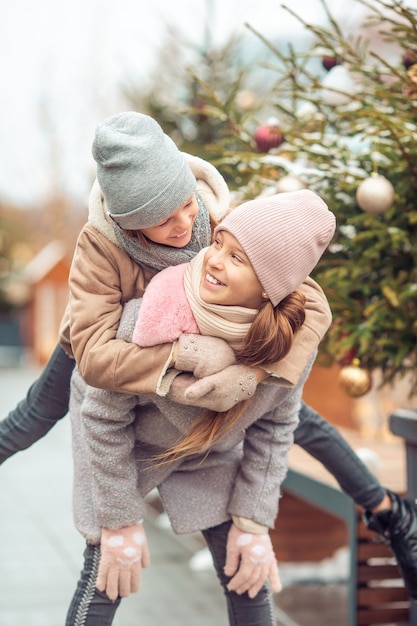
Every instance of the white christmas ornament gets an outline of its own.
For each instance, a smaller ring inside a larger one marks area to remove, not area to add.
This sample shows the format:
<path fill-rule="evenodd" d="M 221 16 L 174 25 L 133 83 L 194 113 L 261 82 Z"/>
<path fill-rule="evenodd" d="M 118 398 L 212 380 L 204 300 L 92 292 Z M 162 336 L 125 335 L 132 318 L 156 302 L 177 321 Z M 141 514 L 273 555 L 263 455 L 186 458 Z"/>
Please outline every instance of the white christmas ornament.
<path fill-rule="evenodd" d="M 290 174 L 281 178 L 277 183 L 275 189 L 276 193 L 297 191 L 303 189 L 308 188 L 304 181 L 294 175 Z"/>
<path fill-rule="evenodd" d="M 393 185 L 382 175 L 372 174 L 369 178 L 365 179 L 359 186 L 356 193 L 356 199 L 360 208 L 367 213 L 376 215 L 382 213 L 390 208 L 393 204 L 395 193 Z"/>
<path fill-rule="evenodd" d="M 243 110 L 248 111 L 254 110 L 258 104 L 258 99 L 256 93 L 250 90 L 240 90 L 236 95 L 236 102 L 237 106 Z"/>

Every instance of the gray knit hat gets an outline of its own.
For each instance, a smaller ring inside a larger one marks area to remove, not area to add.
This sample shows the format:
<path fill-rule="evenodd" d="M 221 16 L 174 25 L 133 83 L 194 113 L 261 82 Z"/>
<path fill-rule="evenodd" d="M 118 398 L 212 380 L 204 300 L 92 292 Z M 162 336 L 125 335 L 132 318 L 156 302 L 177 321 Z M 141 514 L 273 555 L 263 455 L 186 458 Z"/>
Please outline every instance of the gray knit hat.
<path fill-rule="evenodd" d="M 186 202 L 195 193 L 196 180 L 182 153 L 154 119 L 146 115 L 135 112 L 126 112 L 111 117 L 97 127 L 92 147 L 93 156 L 97 164 L 97 178 L 105 199 L 108 212 L 122 229 L 141 229 L 154 226 L 161 222 Z"/>
<path fill-rule="evenodd" d="M 237 239 L 251 263 L 263 288 L 274 306 L 300 286 L 316 265 L 333 237 L 336 223 L 334 215 L 320 197 L 310 190 L 300 190 L 292 192 L 281 193 L 247 202 L 237 207 L 216 227 L 215 234 L 221 230 L 227 231 Z"/>

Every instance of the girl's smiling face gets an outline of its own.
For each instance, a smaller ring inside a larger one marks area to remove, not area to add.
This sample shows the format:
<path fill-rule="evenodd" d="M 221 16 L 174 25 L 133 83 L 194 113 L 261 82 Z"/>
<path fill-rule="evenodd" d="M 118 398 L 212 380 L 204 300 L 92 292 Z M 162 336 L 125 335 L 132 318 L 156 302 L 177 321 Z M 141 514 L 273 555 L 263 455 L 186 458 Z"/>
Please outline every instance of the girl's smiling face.
<path fill-rule="evenodd" d="M 168 218 L 158 225 L 139 230 L 144 235 L 152 242 L 172 247 L 179 248 L 185 247 L 191 240 L 193 226 L 199 209 L 196 197 L 194 194 L 190 199 L 170 215 Z"/>
<path fill-rule="evenodd" d="M 207 250 L 204 257 L 202 275 L 200 287 L 200 296 L 205 303 L 234 306 L 241 306 L 255 309 L 259 309 L 263 301 L 262 295 L 263 289 L 248 258 L 235 237 L 226 231 L 219 230 L 213 243 Z"/>

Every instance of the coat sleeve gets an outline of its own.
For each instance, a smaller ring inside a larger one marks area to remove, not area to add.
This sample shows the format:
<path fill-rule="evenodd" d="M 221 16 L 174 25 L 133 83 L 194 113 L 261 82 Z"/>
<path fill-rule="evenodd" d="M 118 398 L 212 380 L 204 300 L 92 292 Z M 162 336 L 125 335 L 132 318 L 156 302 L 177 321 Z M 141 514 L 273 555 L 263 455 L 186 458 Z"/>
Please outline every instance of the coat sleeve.
<path fill-rule="evenodd" d="M 92 227 L 86 226 L 79 237 L 71 268 L 69 281 L 70 291 L 69 316 L 71 348 L 81 374 L 89 385 L 112 391 L 118 391 L 131 394 L 156 393 L 170 361 L 173 344 L 167 343 L 152 347 L 142 348 L 135 344 L 116 339 L 116 335 L 120 320 L 124 303 L 129 300 L 142 296 L 145 284 L 144 272 L 120 250 Z"/>
<path fill-rule="evenodd" d="M 290 352 L 279 362 L 262 366 L 272 377 L 279 378 L 280 384 L 291 386 L 297 383 L 311 358 L 312 354 L 317 352 L 317 348 L 332 323 L 332 313 L 326 297 L 320 286 L 312 278 L 308 277 L 299 288 L 306 298 L 305 313 L 305 322 L 295 335 Z"/>
<path fill-rule="evenodd" d="M 248 519 L 272 528 L 278 513 L 281 486 L 287 472 L 288 464 L 288 452 L 293 443 L 293 434 L 297 425 L 303 386 L 315 357 L 314 353 L 295 386 L 291 387 L 282 387 L 276 392 L 280 397 L 275 407 L 255 421 L 247 429 L 243 445 L 243 455 L 229 503 L 229 514 Z"/>
<path fill-rule="evenodd" d="M 138 472 L 134 450 L 136 442 L 134 427 L 136 416 L 137 395 L 114 392 L 94 388 L 86 385 L 83 401 L 81 405 L 80 416 L 85 440 L 84 453 L 87 457 L 91 480 L 91 491 L 96 521 L 100 528 L 116 529 L 140 523 L 145 515 L 145 504 L 138 488 Z M 116 337 L 130 342 L 135 323 L 140 313 L 143 298 L 128 301 L 125 305 Z"/>
<path fill-rule="evenodd" d="M 136 416 L 135 411 L 137 400 L 136 396 L 87 387 L 86 393 L 81 411 L 81 419 L 87 444 L 85 449 L 91 467 L 92 495 L 94 509 L 97 522 L 101 528 L 115 529 L 140 523 L 145 516 L 145 503 L 137 487 L 137 468 L 134 455 L 135 437 L 133 425 Z"/>

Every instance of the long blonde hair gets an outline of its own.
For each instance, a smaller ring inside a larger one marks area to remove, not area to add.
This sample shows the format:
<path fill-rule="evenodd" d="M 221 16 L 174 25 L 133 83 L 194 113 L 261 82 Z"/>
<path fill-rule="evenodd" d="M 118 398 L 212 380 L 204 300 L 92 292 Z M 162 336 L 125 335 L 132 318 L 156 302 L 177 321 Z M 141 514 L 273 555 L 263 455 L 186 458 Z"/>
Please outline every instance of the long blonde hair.
<path fill-rule="evenodd" d="M 253 367 L 257 367 L 263 364 L 277 362 L 286 356 L 290 350 L 295 334 L 305 321 L 305 297 L 301 292 L 295 291 L 282 300 L 277 306 L 273 307 L 269 300 L 264 303 L 250 328 L 242 348 L 236 351 L 236 358 L 239 363 Z M 207 411 L 196 420 L 177 443 L 166 451 L 155 457 L 155 461 L 159 464 L 164 464 L 187 457 L 194 454 L 204 454 L 203 460 L 213 446 L 227 434 L 240 419 L 249 401 L 239 403 L 227 411 L 223 412 Z"/>

